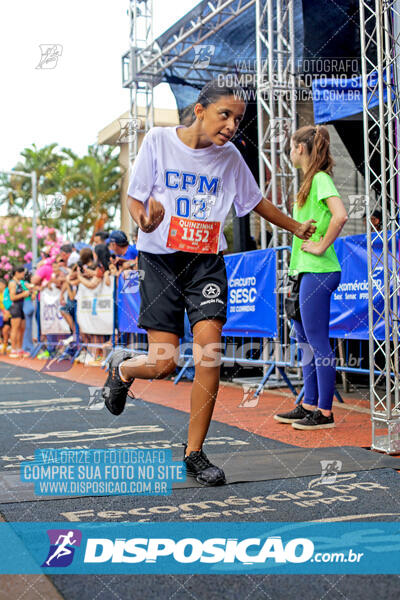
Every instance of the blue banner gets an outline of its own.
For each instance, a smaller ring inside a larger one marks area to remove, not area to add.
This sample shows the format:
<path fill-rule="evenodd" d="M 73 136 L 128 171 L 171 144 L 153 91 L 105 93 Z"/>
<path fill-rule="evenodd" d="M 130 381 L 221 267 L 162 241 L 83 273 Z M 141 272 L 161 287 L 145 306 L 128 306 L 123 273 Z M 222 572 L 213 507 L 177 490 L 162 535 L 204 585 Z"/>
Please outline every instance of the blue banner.
<path fill-rule="evenodd" d="M 5 550 L 0 563 L 0 574 L 22 573 L 67 574 L 249 574 L 400 574 L 400 524 L 396 522 L 350 522 L 332 523 L 248 522 L 192 523 L 167 522 L 157 523 L 64 523 L 15 522 L 0 524 L 0 544 Z"/>
<path fill-rule="evenodd" d="M 225 260 L 229 287 L 228 312 L 228 319 L 223 330 L 223 336 L 250 336 L 275 337 L 277 333 L 276 295 L 274 292 L 276 284 L 276 251 L 272 249 L 266 249 L 225 256 Z M 126 281 L 121 274 L 118 284 L 118 324 L 120 332 L 146 333 L 137 324 L 140 306 L 139 284 L 140 272 L 131 274 Z"/>
<path fill-rule="evenodd" d="M 363 108 L 362 77 L 354 76 L 350 78 L 342 78 L 338 79 L 322 77 L 313 79 L 312 87 L 315 123 L 324 123 L 345 118 L 362 112 Z M 377 106 L 379 102 L 376 90 L 378 79 L 377 73 L 375 72 L 368 77 L 367 88 L 368 104 L 369 108 Z M 386 104 L 387 101 L 387 86 L 384 87 L 383 99 Z M 391 98 L 395 98 L 393 90 Z M 386 83 L 386 72 L 384 78 Z"/>
<path fill-rule="evenodd" d="M 118 282 L 118 312 L 117 316 L 118 320 L 118 329 L 120 332 L 139 333 L 146 333 L 146 331 L 138 327 L 137 323 L 138 321 L 140 306 L 140 297 L 139 290 L 140 272 L 138 271 L 129 272 L 129 276 L 125 279 L 123 274 L 120 275 Z"/>
<path fill-rule="evenodd" d="M 275 292 L 276 284 L 276 249 L 263 249 L 237 254 L 227 255 L 225 259 L 228 281 L 228 301 L 227 322 L 223 329 L 223 336 L 276 337 L 277 333 L 277 296 Z"/>
<path fill-rule="evenodd" d="M 275 248 L 228 255 L 225 258 L 228 281 L 228 303 L 227 322 L 223 329 L 223 335 L 228 336 L 266 337 L 275 338 L 277 334 L 276 252 Z M 341 281 L 331 300 L 330 337 L 352 339 L 369 339 L 368 312 L 368 286 L 367 243 L 366 234 L 338 238 L 334 245 L 342 270 Z M 139 287 L 140 274 L 133 274 L 127 281 L 120 276 L 118 287 L 118 316 L 119 330 L 125 332 L 146 333 L 137 324 L 140 304 Z M 384 311 L 384 274 L 383 265 L 376 267 L 377 256 L 382 258 L 382 243 L 379 235 L 373 234 L 372 239 L 373 250 L 372 263 L 374 271 L 373 287 L 374 299 L 374 320 Z M 375 331 L 376 339 L 384 339 L 384 320 L 380 319 Z M 392 258 L 389 252 L 389 268 L 392 268 Z"/>
<path fill-rule="evenodd" d="M 342 271 L 341 281 L 331 300 L 330 337 L 352 339 L 369 339 L 368 312 L 368 276 L 367 253 L 367 241 L 366 234 L 343 237 L 336 240 L 334 246 Z M 372 239 L 373 252 L 372 259 L 372 266 L 374 270 L 373 286 L 374 302 L 374 321 L 377 322 L 378 313 L 383 314 L 384 308 L 384 272 L 383 265 L 376 267 L 377 257 L 382 257 L 382 243 L 379 235 L 373 234 Z M 376 339 L 384 339 L 384 319 L 381 318 L 374 332 Z M 389 268 L 392 269 L 392 259 L 389 254 Z"/>

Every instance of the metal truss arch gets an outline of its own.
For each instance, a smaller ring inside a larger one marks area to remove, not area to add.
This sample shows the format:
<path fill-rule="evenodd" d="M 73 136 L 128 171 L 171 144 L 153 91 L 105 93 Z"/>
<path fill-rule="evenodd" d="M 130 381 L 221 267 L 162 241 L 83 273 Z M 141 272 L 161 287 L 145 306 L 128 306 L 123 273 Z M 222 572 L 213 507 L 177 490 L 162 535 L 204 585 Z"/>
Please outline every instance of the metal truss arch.
<path fill-rule="evenodd" d="M 362 57 L 363 107 L 365 170 L 365 190 L 367 221 L 369 307 L 369 327 L 370 396 L 372 427 L 372 448 L 394 454 L 400 452 L 400 385 L 399 362 L 399 327 L 400 265 L 399 261 L 400 235 L 399 203 L 400 197 L 399 137 L 400 131 L 400 93 L 399 78 L 400 56 L 400 2 L 396 0 L 360 0 L 360 25 Z M 382 211 L 382 229 L 377 229 L 371 220 L 372 213 L 376 210 Z"/>

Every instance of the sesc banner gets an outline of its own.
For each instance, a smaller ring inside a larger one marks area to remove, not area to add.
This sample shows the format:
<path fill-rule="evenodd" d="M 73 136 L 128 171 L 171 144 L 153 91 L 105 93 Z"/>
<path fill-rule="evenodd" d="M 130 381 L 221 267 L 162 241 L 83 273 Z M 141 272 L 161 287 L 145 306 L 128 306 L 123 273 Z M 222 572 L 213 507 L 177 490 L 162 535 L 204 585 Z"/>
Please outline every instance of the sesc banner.
<path fill-rule="evenodd" d="M 277 325 L 276 296 L 274 292 L 276 285 L 276 252 L 272 249 L 252 251 L 225 256 L 228 281 L 228 319 L 223 329 L 223 336 L 250 336 L 273 337 L 277 335 Z M 146 333 L 137 324 L 140 306 L 139 284 L 141 277 L 145 276 L 139 271 L 127 273 L 126 279 L 121 273 L 118 284 L 118 318 L 119 330 L 123 332 Z"/>
<path fill-rule="evenodd" d="M 275 337 L 277 333 L 277 296 L 275 292 L 276 284 L 276 249 L 264 249 L 229 255 L 225 257 L 228 281 L 228 310 L 227 315 L 228 319 L 223 329 L 223 336 L 244 336 Z"/>
<path fill-rule="evenodd" d="M 60 290 L 54 286 L 55 287 L 48 287 L 40 292 L 40 317 L 41 333 L 45 335 L 70 334 L 70 328 L 60 312 Z"/>
<path fill-rule="evenodd" d="M 114 320 L 113 315 L 114 311 L 113 306 L 114 277 L 111 277 L 111 283 L 108 287 L 104 279 L 95 289 L 90 289 L 79 283 L 77 295 L 77 320 L 81 332 L 86 334 L 109 335 L 113 334 L 113 324 Z"/>

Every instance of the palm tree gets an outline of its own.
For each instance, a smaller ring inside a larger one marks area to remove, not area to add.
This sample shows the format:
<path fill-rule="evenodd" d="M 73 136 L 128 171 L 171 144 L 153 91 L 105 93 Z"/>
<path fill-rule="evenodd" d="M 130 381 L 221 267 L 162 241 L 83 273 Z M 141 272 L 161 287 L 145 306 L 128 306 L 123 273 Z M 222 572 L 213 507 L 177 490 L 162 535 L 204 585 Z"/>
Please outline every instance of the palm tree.
<path fill-rule="evenodd" d="M 69 156 L 73 161 L 66 178 L 64 190 L 67 200 L 61 216 L 70 222 L 80 239 L 87 238 L 90 231 L 101 214 L 107 214 L 109 219 L 114 218 L 119 205 L 122 170 L 114 147 L 108 147 L 93 145 L 88 148 L 88 155 L 80 158 L 69 151 Z"/>
<path fill-rule="evenodd" d="M 55 149 L 58 145 L 54 143 L 38 149 L 34 143 L 31 148 L 25 148 L 20 154 L 26 161 L 17 163 L 15 170 L 31 173 L 36 170 L 38 185 L 39 209 L 39 221 L 47 223 L 82 239 L 89 238 L 91 229 L 100 215 L 107 215 L 108 219 L 114 218 L 119 204 L 120 192 L 121 168 L 115 148 L 94 145 L 88 147 L 88 155 L 79 158 L 71 149 L 62 148 L 59 154 Z M 28 206 L 32 196 L 31 179 L 14 176 L 8 177 L 3 175 L 0 179 L 0 201 L 5 201 L 8 205 L 9 215 L 22 215 Z M 57 191 L 67 198 L 59 219 L 49 219 L 42 195 L 55 194 Z"/>

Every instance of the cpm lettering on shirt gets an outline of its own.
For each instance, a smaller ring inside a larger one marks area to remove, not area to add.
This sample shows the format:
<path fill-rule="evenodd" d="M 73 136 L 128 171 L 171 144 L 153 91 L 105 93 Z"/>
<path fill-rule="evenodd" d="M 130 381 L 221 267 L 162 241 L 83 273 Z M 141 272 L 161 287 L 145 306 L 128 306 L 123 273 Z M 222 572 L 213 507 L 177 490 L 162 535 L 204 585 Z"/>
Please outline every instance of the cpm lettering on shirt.
<path fill-rule="evenodd" d="M 220 186 L 220 178 L 215 176 L 208 177 L 207 175 L 199 175 L 194 173 L 171 170 L 165 170 L 165 184 L 167 188 L 174 189 L 179 189 L 187 192 L 190 188 L 198 193 L 207 193 L 217 195 L 218 189 Z"/>

